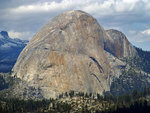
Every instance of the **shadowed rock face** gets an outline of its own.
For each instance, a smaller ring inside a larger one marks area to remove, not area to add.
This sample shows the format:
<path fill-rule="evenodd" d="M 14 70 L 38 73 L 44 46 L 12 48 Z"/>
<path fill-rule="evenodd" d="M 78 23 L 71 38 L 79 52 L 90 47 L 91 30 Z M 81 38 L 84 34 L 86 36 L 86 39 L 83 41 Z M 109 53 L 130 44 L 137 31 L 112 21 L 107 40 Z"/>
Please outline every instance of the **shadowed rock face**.
<path fill-rule="evenodd" d="M 133 56 L 137 55 L 137 53 L 135 49 L 132 45 L 127 39 L 125 35 L 119 31 L 112 29 L 108 30 L 106 30 L 108 36 L 109 37 L 105 38 L 104 46 L 105 44 L 104 49 L 109 52 L 115 56 L 119 58 L 124 57 L 135 57 Z"/>
<path fill-rule="evenodd" d="M 104 53 L 104 48 L 103 39 L 105 38 L 106 34 L 104 30 L 93 17 L 86 13 L 81 11 L 68 11 L 70 12 L 65 12 L 55 17 L 42 28 L 40 30 L 32 39 L 24 49 L 20 55 L 13 69 L 13 75 L 28 83 L 29 86 L 37 87 L 40 88 L 43 97 L 46 98 L 55 97 L 59 94 L 63 92 L 67 92 L 71 90 L 84 92 L 101 93 L 105 90 L 105 91 L 109 90 L 108 76 L 111 74 L 111 67 L 108 60 L 105 51 Z"/>

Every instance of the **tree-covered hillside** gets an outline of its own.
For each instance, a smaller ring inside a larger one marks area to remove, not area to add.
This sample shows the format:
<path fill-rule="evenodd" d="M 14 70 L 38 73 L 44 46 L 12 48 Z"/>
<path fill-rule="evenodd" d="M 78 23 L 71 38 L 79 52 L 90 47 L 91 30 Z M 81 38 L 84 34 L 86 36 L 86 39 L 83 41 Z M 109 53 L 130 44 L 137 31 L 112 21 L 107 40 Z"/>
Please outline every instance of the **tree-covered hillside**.
<path fill-rule="evenodd" d="M 100 96 L 99 94 L 95 95 L 85 93 L 81 92 L 76 93 L 73 91 L 72 91 L 69 93 L 64 93 L 60 95 L 58 99 L 40 100 L 26 100 L 12 99 L 8 99 L 0 98 L 0 113 L 47 113 L 75 113 L 73 112 L 78 113 L 149 113 L 150 107 L 150 99 L 148 96 L 150 93 L 143 93 L 145 92 L 139 93 L 135 90 L 129 95 L 123 95 L 118 97 L 114 97 L 111 95 Z M 147 90 L 146 88 L 146 92 L 150 92 Z M 147 95 L 147 99 L 146 97 Z"/>
<path fill-rule="evenodd" d="M 145 87 L 149 87 L 150 85 L 150 75 L 149 77 L 150 71 L 150 52 L 148 51 L 143 51 L 142 49 L 136 48 L 138 55 L 134 57 L 127 57 L 120 59 L 126 64 L 125 68 L 121 70 L 122 72 L 122 74 L 118 77 L 120 78 L 114 78 L 112 84 L 111 82 L 110 93 L 113 95 L 118 96 L 124 94 L 128 94 L 132 92 L 132 91 L 136 89 L 138 91 L 143 91 Z"/>
<path fill-rule="evenodd" d="M 136 60 L 135 63 L 137 66 L 138 67 L 139 67 L 144 71 L 148 73 L 150 73 L 150 51 L 145 51 L 141 49 L 137 48 L 136 49 L 140 58 L 134 59 Z"/>

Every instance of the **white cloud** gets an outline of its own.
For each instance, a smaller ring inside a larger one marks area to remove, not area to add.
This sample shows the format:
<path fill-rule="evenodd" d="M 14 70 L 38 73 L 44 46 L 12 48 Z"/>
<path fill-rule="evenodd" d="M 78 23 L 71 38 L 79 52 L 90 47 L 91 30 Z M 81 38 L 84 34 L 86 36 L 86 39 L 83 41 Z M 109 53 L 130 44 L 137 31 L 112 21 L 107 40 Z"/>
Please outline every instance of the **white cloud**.
<path fill-rule="evenodd" d="M 115 8 L 117 12 L 131 11 L 135 8 L 133 7 L 136 7 L 136 3 L 140 0 L 120 0 L 116 1 L 116 3 L 114 5 Z"/>
<path fill-rule="evenodd" d="M 135 30 L 129 30 L 129 32 L 128 30 L 129 34 L 133 35 L 137 33 Z"/>
<path fill-rule="evenodd" d="M 37 2 L 35 2 L 28 4 L 25 5 L 23 4 L 14 8 L 11 8 L 5 9 L 6 13 L 0 18 L 6 18 L 18 19 L 26 17 L 30 17 L 30 15 L 35 15 L 35 14 L 40 16 L 40 14 L 48 14 L 52 16 L 52 17 L 57 14 L 65 11 L 72 10 L 82 10 L 92 15 L 96 18 L 99 19 L 103 18 L 107 18 L 107 16 L 111 16 L 114 17 L 110 19 L 115 19 L 119 20 L 120 19 L 124 19 L 124 16 L 127 14 L 134 15 L 129 18 L 130 20 L 134 21 L 133 18 L 134 18 L 136 14 L 144 14 L 149 12 L 150 8 L 150 1 L 144 0 L 70 0 L 52 1 L 47 1 L 37 0 Z M 141 18 L 143 17 L 139 17 L 137 18 Z M 117 20 L 113 20 L 115 21 Z M 146 12 L 143 12 L 144 11 Z"/>
<path fill-rule="evenodd" d="M 39 2 L 34 4 L 26 5 L 22 5 L 18 7 L 10 9 L 10 12 L 13 13 L 19 14 L 20 13 L 33 13 L 42 12 L 46 12 L 51 11 L 49 12 L 54 12 L 59 10 L 59 11 L 71 9 L 77 8 L 79 6 L 85 5 L 85 4 L 89 2 L 90 1 L 79 0 L 73 1 L 75 0 L 63 0 L 60 2 L 54 2 L 56 1 L 48 2 Z"/>
<path fill-rule="evenodd" d="M 132 42 L 141 43 L 150 42 L 150 29 L 143 31 L 141 31 L 137 32 L 133 30 L 134 31 L 130 31 L 130 35 L 129 40 Z"/>
<path fill-rule="evenodd" d="M 55 10 L 59 8 L 63 8 L 59 6 L 60 4 L 55 3 L 57 2 L 52 2 L 50 3 L 46 2 L 44 3 L 39 3 L 31 5 L 23 5 L 18 7 L 11 10 L 12 13 L 18 13 L 16 14 L 23 13 L 29 13 L 42 12 Z"/>
<path fill-rule="evenodd" d="M 150 35 L 150 29 L 148 29 L 141 32 L 141 33 L 146 35 Z"/>
<path fill-rule="evenodd" d="M 17 6 L 19 7 L 9 9 L 10 13 L 20 14 L 25 13 L 29 13 L 46 12 L 54 12 L 59 10 L 59 12 L 65 10 L 67 10 L 80 9 L 91 13 L 100 12 L 96 14 L 104 14 L 108 15 L 108 14 L 112 13 L 112 14 L 116 12 L 124 12 L 133 10 L 136 6 L 136 3 L 140 1 L 138 0 L 107 0 L 103 1 L 93 0 L 63 0 L 59 2 L 52 1 L 50 2 L 38 2 L 33 4 L 25 5 Z"/>
<path fill-rule="evenodd" d="M 19 38 L 24 40 L 28 40 L 32 37 L 30 36 L 34 33 L 28 32 L 18 32 L 11 30 L 12 31 L 8 31 L 8 33 L 11 38 Z"/>
<path fill-rule="evenodd" d="M 21 3 L 20 0 L 14 0 L 14 2 L 15 6 L 11 7 L 12 5 L 3 9 L 0 9 L 0 22 L 1 24 L 0 29 L 7 27 L 9 28 L 8 32 L 9 31 L 13 29 L 14 31 L 10 31 L 11 37 L 16 37 L 24 39 L 28 39 L 32 37 L 34 33 L 38 31 L 45 23 L 58 14 L 65 11 L 72 10 L 82 10 L 90 14 L 95 17 L 104 28 L 116 28 L 124 33 L 125 31 L 125 35 L 129 36 L 130 38 L 129 40 L 133 42 L 137 42 L 141 43 L 142 42 L 149 41 L 150 39 L 148 36 L 150 36 L 150 32 L 148 29 L 143 31 L 141 30 L 148 28 L 150 28 L 150 20 L 149 22 L 150 14 L 150 0 L 27 0 L 22 0 L 25 1 Z M 16 5 L 18 1 L 19 1 L 19 5 Z M 15 31 L 19 31 L 20 32 L 15 32 Z"/>

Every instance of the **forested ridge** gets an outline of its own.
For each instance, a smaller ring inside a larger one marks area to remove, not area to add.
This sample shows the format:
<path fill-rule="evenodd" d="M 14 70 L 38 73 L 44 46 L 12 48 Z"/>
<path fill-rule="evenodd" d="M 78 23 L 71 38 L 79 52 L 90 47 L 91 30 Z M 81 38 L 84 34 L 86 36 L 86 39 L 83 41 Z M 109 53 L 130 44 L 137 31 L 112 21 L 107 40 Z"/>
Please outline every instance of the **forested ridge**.
<path fill-rule="evenodd" d="M 135 59 L 133 60 L 136 66 L 140 68 L 144 71 L 148 73 L 150 73 L 150 51 L 145 51 L 139 48 L 136 48 L 136 49 L 138 53 L 139 57 L 135 57 Z"/>
<path fill-rule="evenodd" d="M 149 113 L 150 107 L 150 90 L 149 88 L 145 88 L 143 92 L 137 92 L 135 89 L 131 94 L 127 94 L 116 97 L 111 95 L 112 94 L 105 94 L 105 96 L 102 96 L 98 94 L 94 95 L 81 92 L 76 92 L 72 91 L 69 93 L 67 93 L 67 92 L 60 95 L 59 96 L 57 99 L 41 100 L 26 100 L 12 99 L 8 99 L 0 98 L 0 113 L 27 113 L 25 112 L 32 113 L 45 113 L 64 112 L 68 113 L 70 112 L 89 113 L 93 112 L 100 113 Z"/>

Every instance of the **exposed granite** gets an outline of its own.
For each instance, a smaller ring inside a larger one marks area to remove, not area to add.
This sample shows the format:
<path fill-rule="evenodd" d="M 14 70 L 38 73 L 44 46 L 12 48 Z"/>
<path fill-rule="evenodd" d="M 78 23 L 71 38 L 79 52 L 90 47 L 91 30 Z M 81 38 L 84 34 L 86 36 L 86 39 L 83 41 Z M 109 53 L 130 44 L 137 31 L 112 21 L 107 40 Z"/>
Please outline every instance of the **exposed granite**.
<path fill-rule="evenodd" d="M 63 92 L 68 92 L 71 90 L 92 93 L 97 93 L 102 94 L 103 90 L 108 91 L 109 87 L 108 79 L 112 72 L 110 64 L 105 52 L 104 49 L 103 38 L 104 40 L 104 30 L 93 17 L 86 13 L 81 11 L 68 11 L 70 12 L 65 12 L 55 17 L 42 28 L 40 30 L 32 39 L 24 49 L 21 53 L 14 67 L 12 76 L 19 78 L 24 81 L 27 82 L 28 86 L 35 87 L 33 86 L 40 88 L 43 97 L 46 98 L 55 97 Z"/>
<path fill-rule="evenodd" d="M 115 56 L 119 58 L 126 57 L 135 57 L 133 56 L 137 55 L 137 51 L 136 50 L 128 40 L 125 35 L 121 32 L 113 29 L 109 29 L 111 30 L 106 30 L 106 32 L 108 36 L 108 37 L 105 38 L 104 44 L 105 46 L 104 45 L 105 50 L 111 53 Z"/>

